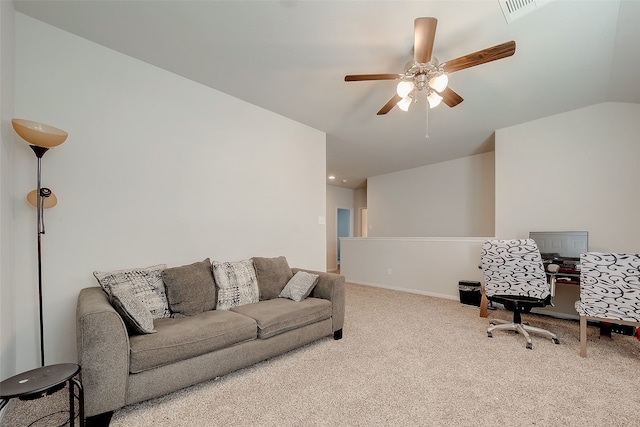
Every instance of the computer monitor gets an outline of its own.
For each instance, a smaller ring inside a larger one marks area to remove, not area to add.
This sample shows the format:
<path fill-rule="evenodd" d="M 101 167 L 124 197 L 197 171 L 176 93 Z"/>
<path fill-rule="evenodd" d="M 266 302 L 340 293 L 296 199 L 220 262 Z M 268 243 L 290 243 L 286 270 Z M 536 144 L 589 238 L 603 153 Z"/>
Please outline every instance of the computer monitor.
<path fill-rule="evenodd" d="M 588 251 L 588 231 L 566 231 L 564 232 L 530 232 L 529 237 L 535 241 L 542 256 L 543 260 L 548 261 L 555 260 L 579 260 L 580 254 Z"/>

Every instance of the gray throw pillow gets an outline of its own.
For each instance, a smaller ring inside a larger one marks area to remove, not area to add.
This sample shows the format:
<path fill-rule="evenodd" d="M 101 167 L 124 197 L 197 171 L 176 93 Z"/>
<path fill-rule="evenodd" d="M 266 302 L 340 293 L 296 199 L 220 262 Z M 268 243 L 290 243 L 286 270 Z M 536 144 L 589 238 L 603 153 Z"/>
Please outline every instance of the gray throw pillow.
<path fill-rule="evenodd" d="M 259 301 L 259 293 L 256 275 L 254 265 L 251 259 L 233 262 L 218 262 L 214 261 L 212 264 L 213 273 L 218 292 L 216 309 L 221 310 L 229 310 L 234 307 L 247 304 L 254 303 Z"/>
<path fill-rule="evenodd" d="M 96 271 L 93 273 L 100 285 L 107 294 L 111 296 L 111 287 L 126 283 L 130 284 L 133 293 L 139 301 L 143 302 L 145 306 L 151 313 L 154 319 L 169 317 L 171 314 L 166 297 L 164 284 L 162 280 L 162 272 L 166 267 L 165 263 L 145 268 L 138 268 L 105 272 Z"/>
<path fill-rule="evenodd" d="M 117 285 L 111 287 L 110 301 L 115 310 L 120 314 L 130 332 L 134 334 L 146 334 L 155 333 L 152 315 L 142 302 L 136 297 L 130 284 L 125 283 Z"/>
<path fill-rule="evenodd" d="M 259 290 L 259 300 L 267 300 L 277 298 L 282 290 L 293 276 L 293 273 L 285 257 L 281 256 L 274 258 L 270 258 L 254 257 L 253 260 L 257 278 Z"/>
<path fill-rule="evenodd" d="M 298 302 L 308 297 L 319 280 L 319 275 L 309 273 L 302 271 L 298 271 L 287 284 L 278 297 L 287 298 Z"/>
<path fill-rule="evenodd" d="M 168 268 L 163 271 L 162 276 L 165 285 L 169 307 L 173 313 L 173 317 L 178 317 L 179 315 L 190 316 L 214 309 L 216 304 L 215 291 L 215 285 L 210 260 L 208 258 L 203 261 L 179 267 Z"/>

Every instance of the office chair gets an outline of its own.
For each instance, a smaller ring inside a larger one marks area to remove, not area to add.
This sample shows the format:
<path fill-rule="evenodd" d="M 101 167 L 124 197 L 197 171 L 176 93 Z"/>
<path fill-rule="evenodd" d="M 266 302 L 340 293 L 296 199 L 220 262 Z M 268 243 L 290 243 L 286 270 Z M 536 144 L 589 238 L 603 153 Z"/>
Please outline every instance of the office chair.
<path fill-rule="evenodd" d="M 555 292 L 555 275 L 559 269 L 559 265 L 551 264 L 548 269 L 551 278 L 548 284 L 547 275 L 537 245 L 533 239 L 511 240 L 495 240 L 484 241 L 481 252 L 481 266 L 484 276 L 483 293 L 489 301 L 502 304 L 506 309 L 514 312 L 513 322 L 496 319 L 490 320 L 490 326 L 487 330 L 488 337 L 493 337 L 493 332 L 497 330 L 510 330 L 519 333 L 527 339 L 526 349 L 532 349 L 532 341 L 528 332 L 541 334 L 550 338 L 556 344 L 560 344 L 556 334 L 546 330 L 523 324 L 521 318 L 521 313 L 529 313 L 533 307 L 543 307 L 552 304 L 551 300 Z"/>
<path fill-rule="evenodd" d="M 587 333 L 587 320 L 607 322 L 640 327 L 640 254 L 608 253 L 588 252 L 581 254 L 580 300 L 575 303 L 575 307 L 580 317 L 580 356 L 586 357 Z"/>

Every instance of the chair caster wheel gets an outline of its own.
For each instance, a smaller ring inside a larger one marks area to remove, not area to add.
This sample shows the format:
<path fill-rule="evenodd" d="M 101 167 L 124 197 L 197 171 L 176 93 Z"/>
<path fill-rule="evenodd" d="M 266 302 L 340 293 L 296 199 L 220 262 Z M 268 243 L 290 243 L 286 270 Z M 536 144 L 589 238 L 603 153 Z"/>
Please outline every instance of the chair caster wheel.
<path fill-rule="evenodd" d="M 526 348 L 532 350 L 532 343 L 527 343 L 526 346 Z"/>
<path fill-rule="evenodd" d="M 559 340 L 556 338 L 552 338 L 553 343 L 558 345 L 559 344 L 560 344 Z"/>
<path fill-rule="evenodd" d="M 490 338 L 494 337 L 493 336 L 491 332 L 487 332 L 487 336 Z"/>

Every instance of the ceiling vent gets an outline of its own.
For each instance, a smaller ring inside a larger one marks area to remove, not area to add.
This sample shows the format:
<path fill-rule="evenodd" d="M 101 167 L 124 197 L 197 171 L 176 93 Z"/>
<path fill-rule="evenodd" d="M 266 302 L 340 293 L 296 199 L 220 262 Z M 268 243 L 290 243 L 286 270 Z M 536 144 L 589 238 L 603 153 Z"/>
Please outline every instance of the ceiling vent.
<path fill-rule="evenodd" d="M 498 0 L 507 23 L 510 23 L 527 15 L 535 11 L 539 8 L 551 2 L 553 0 Z"/>

